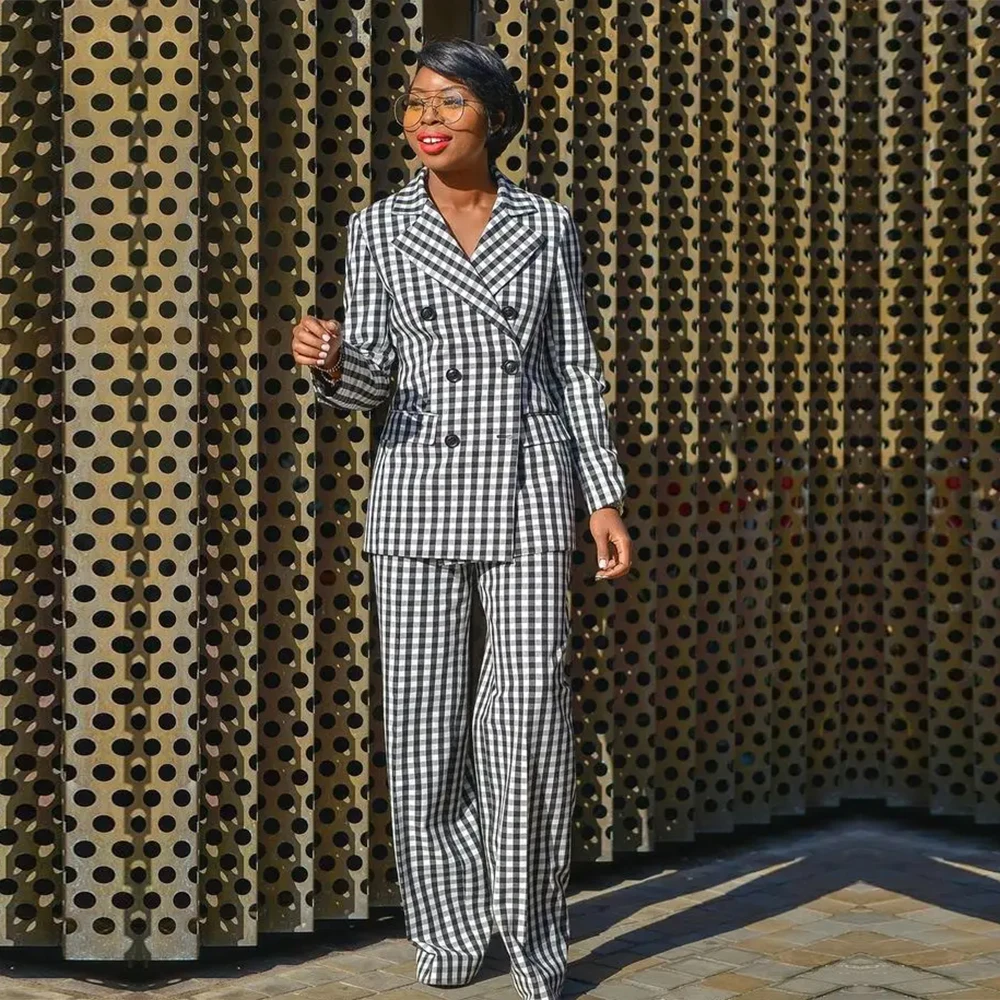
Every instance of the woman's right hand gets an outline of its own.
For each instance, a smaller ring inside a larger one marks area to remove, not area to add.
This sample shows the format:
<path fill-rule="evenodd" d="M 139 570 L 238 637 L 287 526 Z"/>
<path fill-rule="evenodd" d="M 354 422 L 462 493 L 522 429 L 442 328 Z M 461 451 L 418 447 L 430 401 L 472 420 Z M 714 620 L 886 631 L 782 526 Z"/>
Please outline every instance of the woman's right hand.
<path fill-rule="evenodd" d="M 341 347 L 341 327 L 337 321 L 306 316 L 292 329 L 292 343 L 293 357 L 297 363 L 316 367 L 325 370 L 335 366 Z"/>

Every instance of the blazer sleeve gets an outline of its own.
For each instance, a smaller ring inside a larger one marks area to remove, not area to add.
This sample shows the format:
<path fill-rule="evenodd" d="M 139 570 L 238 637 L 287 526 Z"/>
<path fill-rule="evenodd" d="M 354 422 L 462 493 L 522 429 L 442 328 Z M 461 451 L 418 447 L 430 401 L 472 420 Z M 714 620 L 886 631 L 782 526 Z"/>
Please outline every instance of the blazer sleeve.
<path fill-rule="evenodd" d="M 349 410 L 368 410 L 377 406 L 388 397 L 391 387 L 392 368 L 396 360 L 396 352 L 391 340 L 389 319 L 391 303 L 388 291 L 377 272 L 377 266 L 359 221 L 359 212 L 349 216 L 347 248 L 345 263 L 344 318 L 341 326 L 342 368 L 339 379 L 334 379 L 318 368 L 310 367 L 317 400 L 321 403 Z"/>
<path fill-rule="evenodd" d="M 603 395 L 608 385 L 588 327 L 583 289 L 582 252 L 576 223 L 568 208 L 558 203 L 562 229 L 549 301 L 550 319 L 549 355 L 560 388 L 563 416 L 573 437 L 572 451 L 583 496 L 589 512 L 624 499 L 626 488 L 623 472 L 611 439 L 608 414 Z"/>

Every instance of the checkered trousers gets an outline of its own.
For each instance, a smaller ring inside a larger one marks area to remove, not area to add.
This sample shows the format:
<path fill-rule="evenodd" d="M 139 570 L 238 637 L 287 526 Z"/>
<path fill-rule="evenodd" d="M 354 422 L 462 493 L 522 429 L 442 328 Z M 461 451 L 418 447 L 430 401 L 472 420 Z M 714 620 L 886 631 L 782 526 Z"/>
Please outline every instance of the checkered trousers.
<path fill-rule="evenodd" d="M 510 953 L 512 985 L 525 1000 L 554 1000 L 565 979 L 569 930 L 565 893 L 570 866 L 572 813 L 576 788 L 570 687 L 564 664 L 570 629 L 568 601 L 571 551 L 535 553 L 506 562 L 464 562 L 373 554 L 375 604 L 382 650 L 387 763 L 394 845 L 408 939 L 417 947 L 417 979 L 428 984 L 462 984 L 476 975 L 495 926 Z M 487 625 L 483 662 L 469 717 L 469 624 L 473 589 L 477 587 Z"/>

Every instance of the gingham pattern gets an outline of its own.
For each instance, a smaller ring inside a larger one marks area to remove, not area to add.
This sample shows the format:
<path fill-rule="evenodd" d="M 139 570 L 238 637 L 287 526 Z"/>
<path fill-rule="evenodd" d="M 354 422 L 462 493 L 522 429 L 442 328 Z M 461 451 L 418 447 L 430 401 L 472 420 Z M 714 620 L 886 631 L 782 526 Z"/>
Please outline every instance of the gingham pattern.
<path fill-rule="evenodd" d="M 625 481 L 611 437 L 603 394 L 607 384 L 585 317 L 579 233 L 570 212 L 557 202 L 523 190 L 493 164 L 498 193 L 488 221 L 470 260 L 426 191 L 427 167 L 421 166 L 404 188 L 350 216 L 346 262 L 343 373 L 337 382 L 311 368 L 318 401 L 346 409 L 370 410 L 392 395 L 391 408 L 375 450 L 364 552 L 470 560 L 506 560 L 515 555 L 573 547 L 574 480 L 587 513 L 625 497 Z"/>
<path fill-rule="evenodd" d="M 462 984 L 476 975 L 495 925 L 511 958 L 511 982 L 522 997 L 539 1000 L 558 997 L 565 975 L 570 928 L 565 897 L 571 854 L 571 819 L 575 798 L 574 747 L 570 687 L 564 664 L 570 629 L 568 602 L 571 550 L 527 555 L 508 562 L 466 562 L 374 555 L 372 561 L 383 664 L 386 749 L 395 855 L 401 887 L 407 937 L 417 946 L 417 979 L 429 984 Z M 473 587 L 478 589 L 487 624 L 486 644 L 471 716 L 471 759 L 468 750 L 468 631 Z"/>

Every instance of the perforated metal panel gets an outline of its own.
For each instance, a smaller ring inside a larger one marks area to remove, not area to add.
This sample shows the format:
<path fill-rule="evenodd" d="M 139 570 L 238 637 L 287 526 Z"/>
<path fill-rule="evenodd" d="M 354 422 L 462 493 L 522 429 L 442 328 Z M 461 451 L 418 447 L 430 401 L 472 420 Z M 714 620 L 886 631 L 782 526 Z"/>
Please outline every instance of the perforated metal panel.
<path fill-rule="evenodd" d="M 834 0 L 622 2 L 479 4 L 475 34 L 506 58 L 528 102 L 524 142 L 509 147 L 500 165 L 525 187 L 570 206 L 581 229 L 589 323 L 612 387 L 607 399 L 629 487 L 636 570 L 626 581 L 588 586 L 594 554 L 582 508 L 574 570 L 571 656 L 579 769 L 574 858 L 600 860 L 860 795 L 993 823 L 1000 820 L 997 416 L 1000 411 L 1000 264 L 997 251 L 1000 3 Z M 6 902 L 2 934 L 8 944 L 55 944 L 79 958 L 192 958 L 203 945 L 254 945 L 263 931 L 299 932 L 398 902 L 385 767 L 377 615 L 362 544 L 373 443 L 382 416 L 319 410 L 290 350 L 290 328 L 302 314 L 340 315 L 348 215 L 408 180 L 414 163 L 390 111 L 412 68 L 427 10 L 412 1 L 19 1 L 1 3 L 0 362 L 4 403 L 2 493 Z"/>
<path fill-rule="evenodd" d="M 630 524 L 641 564 L 597 619 L 614 640 L 596 674 L 585 660 L 573 663 L 581 766 L 575 856 L 607 858 L 628 851 L 859 796 L 989 820 L 998 816 L 996 609 L 996 435 L 996 257 L 990 214 L 996 203 L 996 46 L 1000 4 L 803 1 L 556 4 L 542 0 L 529 8 L 480 2 L 477 38 L 512 56 L 525 78 L 532 116 L 524 167 L 527 186 L 570 205 L 583 232 L 590 322 L 615 386 L 609 400 L 632 497 Z M 585 589 L 576 602 L 588 610 L 596 595 Z"/>

